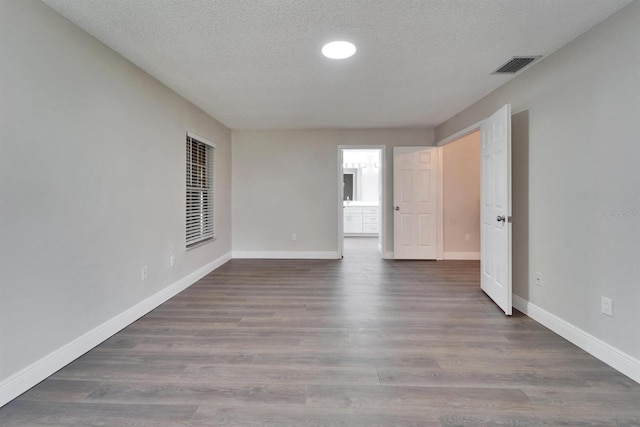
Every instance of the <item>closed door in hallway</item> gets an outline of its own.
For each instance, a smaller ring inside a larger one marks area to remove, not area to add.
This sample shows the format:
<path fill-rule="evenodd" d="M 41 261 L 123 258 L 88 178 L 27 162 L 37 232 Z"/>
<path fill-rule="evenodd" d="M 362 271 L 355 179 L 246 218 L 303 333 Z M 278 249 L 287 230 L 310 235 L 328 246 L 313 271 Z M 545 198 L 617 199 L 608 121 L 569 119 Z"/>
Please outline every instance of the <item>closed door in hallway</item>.
<path fill-rule="evenodd" d="M 394 259 L 437 259 L 437 185 L 439 162 L 437 147 L 429 147 L 418 146 L 414 147 L 394 147 Z"/>

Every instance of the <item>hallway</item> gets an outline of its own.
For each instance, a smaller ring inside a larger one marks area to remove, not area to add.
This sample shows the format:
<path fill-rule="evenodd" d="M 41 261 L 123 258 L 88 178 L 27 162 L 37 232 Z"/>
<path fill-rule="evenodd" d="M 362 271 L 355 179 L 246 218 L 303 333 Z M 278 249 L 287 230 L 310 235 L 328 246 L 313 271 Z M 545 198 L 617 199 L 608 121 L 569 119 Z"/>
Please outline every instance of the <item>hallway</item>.
<path fill-rule="evenodd" d="M 377 248 L 378 242 L 378 237 L 344 237 L 344 246 L 343 257 L 347 259 L 348 262 L 356 261 L 361 262 L 371 258 L 381 258 Z"/>

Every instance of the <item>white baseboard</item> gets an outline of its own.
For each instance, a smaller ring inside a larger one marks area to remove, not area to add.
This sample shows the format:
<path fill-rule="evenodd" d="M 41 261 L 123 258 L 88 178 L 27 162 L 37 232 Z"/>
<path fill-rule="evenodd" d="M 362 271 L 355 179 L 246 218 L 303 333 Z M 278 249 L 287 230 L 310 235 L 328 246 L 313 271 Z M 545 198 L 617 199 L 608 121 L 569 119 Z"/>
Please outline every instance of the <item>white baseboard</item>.
<path fill-rule="evenodd" d="M 640 384 L 640 361 L 605 342 L 595 337 L 571 324 L 526 300 L 514 294 L 513 297 L 513 307 L 517 309 L 531 318 L 569 341 L 610 366 L 631 378 Z"/>
<path fill-rule="evenodd" d="M 338 259 L 338 251 L 232 251 L 232 258 L 262 259 Z"/>
<path fill-rule="evenodd" d="M 231 259 L 232 254 L 228 253 L 204 266 L 132 307 L 49 354 L 0 382 L 0 407 L 4 405 L 107 339 L 191 285 Z"/>
<path fill-rule="evenodd" d="M 481 252 L 444 252 L 444 260 L 480 260 Z"/>

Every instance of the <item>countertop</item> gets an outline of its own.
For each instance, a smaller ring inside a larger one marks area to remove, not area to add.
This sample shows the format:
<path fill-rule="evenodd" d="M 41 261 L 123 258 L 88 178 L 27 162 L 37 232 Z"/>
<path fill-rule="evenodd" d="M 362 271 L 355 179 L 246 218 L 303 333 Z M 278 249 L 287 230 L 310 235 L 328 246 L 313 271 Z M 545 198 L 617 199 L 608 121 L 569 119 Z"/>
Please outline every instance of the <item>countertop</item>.
<path fill-rule="evenodd" d="M 348 206 L 355 207 L 378 207 L 379 203 L 375 201 L 344 201 L 343 204 L 344 207 L 350 207 Z"/>

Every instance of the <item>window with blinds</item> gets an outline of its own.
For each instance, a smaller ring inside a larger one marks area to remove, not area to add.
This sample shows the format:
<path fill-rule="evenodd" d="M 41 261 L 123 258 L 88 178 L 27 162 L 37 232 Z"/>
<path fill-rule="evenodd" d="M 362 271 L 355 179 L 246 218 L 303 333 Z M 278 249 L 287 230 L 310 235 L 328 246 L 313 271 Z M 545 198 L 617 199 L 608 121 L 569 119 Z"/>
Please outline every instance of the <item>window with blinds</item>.
<path fill-rule="evenodd" d="M 186 142 L 186 247 L 189 248 L 204 242 L 215 239 L 214 212 L 214 172 L 215 144 L 188 132 Z"/>

